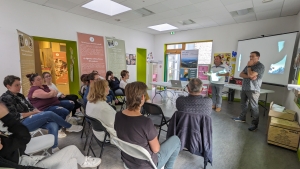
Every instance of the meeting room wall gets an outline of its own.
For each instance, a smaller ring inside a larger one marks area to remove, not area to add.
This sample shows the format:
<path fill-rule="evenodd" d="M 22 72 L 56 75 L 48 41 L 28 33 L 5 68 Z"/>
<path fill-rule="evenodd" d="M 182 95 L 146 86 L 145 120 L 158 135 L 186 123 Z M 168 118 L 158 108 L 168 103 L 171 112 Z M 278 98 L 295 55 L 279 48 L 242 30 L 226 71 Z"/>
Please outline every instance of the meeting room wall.
<path fill-rule="evenodd" d="M 0 0 L 0 57 L 1 58 L 0 65 L 0 80 L 2 81 L 6 75 L 11 74 L 19 76 L 21 75 L 19 50 L 18 45 L 18 38 L 16 29 L 33 36 L 47 37 L 51 38 L 77 41 L 77 36 L 76 32 L 79 32 L 103 36 L 112 36 L 117 39 L 121 39 L 125 41 L 126 52 L 136 52 L 136 48 L 144 48 L 149 51 L 153 51 L 154 39 L 153 35 L 122 27 L 103 22 L 93 19 L 66 12 L 43 6 L 21 0 Z M 6 90 L 4 86 L 0 84 L 0 94 Z M 119 75 L 119 72 L 113 72 L 118 75 Z M 131 72 L 133 75 L 135 72 Z M 26 78 L 21 80 L 27 80 Z"/>
<path fill-rule="evenodd" d="M 284 105 L 289 108 L 298 112 L 298 121 L 300 121 L 300 110 L 298 106 L 294 103 L 294 97 L 295 97 L 293 92 L 292 90 L 290 91 L 286 91 L 287 95 Z M 299 12 L 296 19 L 297 27 L 298 31 L 300 31 L 300 14 Z M 300 42 L 299 45 L 298 49 L 300 49 Z"/>
<path fill-rule="evenodd" d="M 262 35 L 269 35 L 295 31 L 299 30 L 296 21 L 298 16 L 294 16 L 284 17 L 279 18 L 256 21 L 228 25 L 206 28 L 177 32 L 175 30 L 175 35 L 170 35 L 169 33 L 157 35 L 155 35 L 154 42 L 154 50 L 155 48 L 154 56 L 156 60 L 163 60 L 164 52 L 164 44 L 180 42 L 188 42 L 206 40 L 213 40 L 213 44 L 212 53 L 237 51 L 237 44 L 238 40 L 250 38 L 258 37 Z M 263 85 L 263 88 L 268 89 L 274 90 L 277 92 L 274 94 L 269 94 L 268 102 L 273 101 L 279 104 L 284 104 L 286 97 L 284 97 L 287 93 L 285 87 L 280 87 L 267 85 Z M 163 80 L 163 71 L 159 75 L 158 79 Z M 236 92 L 235 98 L 239 98 L 239 92 Z M 261 98 L 264 98 L 264 95 L 261 95 Z M 267 56 L 260 56 L 263 57 L 269 57 Z"/>

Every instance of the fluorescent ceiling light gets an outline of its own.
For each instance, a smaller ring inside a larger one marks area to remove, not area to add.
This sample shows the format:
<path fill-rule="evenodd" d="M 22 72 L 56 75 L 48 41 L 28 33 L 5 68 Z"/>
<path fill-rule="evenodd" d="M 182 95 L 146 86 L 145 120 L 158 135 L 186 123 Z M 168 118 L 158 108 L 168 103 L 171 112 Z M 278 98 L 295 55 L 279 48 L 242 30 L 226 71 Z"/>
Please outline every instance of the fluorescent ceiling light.
<path fill-rule="evenodd" d="M 110 0 L 94 0 L 92 1 L 87 3 L 82 6 L 83 7 L 92 10 L 108 15 L 112 16 L 117 14 L 125 12 L 130 10 L 132 9 L 125 6 Z"/>
<path fill-rule="evenodd" d="M 169 24 L 165 23 L 165 24 L 156 25 L 152 26 L 150 26 L 147 28 L 153 29 L 159 31 L 164 31 L 169 30 L 178 29 L 178 28 Z"/>

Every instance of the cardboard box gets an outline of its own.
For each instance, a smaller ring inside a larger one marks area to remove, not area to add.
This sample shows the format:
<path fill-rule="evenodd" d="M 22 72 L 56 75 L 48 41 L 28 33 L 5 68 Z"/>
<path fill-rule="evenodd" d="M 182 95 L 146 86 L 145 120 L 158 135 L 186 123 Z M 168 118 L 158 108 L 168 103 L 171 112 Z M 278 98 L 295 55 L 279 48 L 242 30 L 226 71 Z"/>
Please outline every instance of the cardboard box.
<path fill-rule="evenodd" d="M 273 102 L 271 102 L 269 112 L 269 116 L 279 118 L 288 120 L 293 121 L 295 121 L 296 115 L 297 113 L 296 112 L 292 110 L 286 109 L 282 112 L 279 112 L 272 110 Z"/>
<path fill-rule="evenodd" d="M 272 117 L 271 116 L 271 120 L 269 128 L 268 139 L 268 143 L 276 145 L 289 149 L 296 151 L 298 150 L 300 133 L 300 127 L 298 123 L 299 122 L 285 120 L 283 119 Z"/>

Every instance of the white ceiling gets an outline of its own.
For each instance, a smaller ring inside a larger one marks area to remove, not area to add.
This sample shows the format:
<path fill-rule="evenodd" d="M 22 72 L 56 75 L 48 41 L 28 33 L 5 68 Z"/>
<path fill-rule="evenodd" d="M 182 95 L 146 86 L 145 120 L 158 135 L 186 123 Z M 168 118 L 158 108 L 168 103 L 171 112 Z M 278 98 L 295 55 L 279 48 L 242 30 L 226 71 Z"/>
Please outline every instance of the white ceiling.
<path fill-rule="evenodd" d="M 263 3 L 262 0 L 112 0 L 133 9 L 131 10 L 114 16 L 110 16 L 103 14 L 81 7 L 84 4 L 92 0 L 24 0 L 26 1 L 49 7 L 83 16 L 105 22 L 152 34 L 158 34 L 170 31 L 159 32 L 148 28 L 148 26 L 152 26 L 158 24 L 168 23 L 179 28 L 177 31 L 217 26 L 230 24 L 275 18 L 294 15 L 298 14 L 300 10 L 300 0 L 274 0 L 267 3 Z M 144 8 L 156 13 L 152 15 L 144 17 L 133 10 Z M 234 11 L 245 9 L 252 8 L 248 14 L 244 15 L 237 15 Z M 196 22 L 190 25 L 181 25 L 178 21 L 187 20 L 190 19 Z M 115 21 L 119 19 L 121 21 Z"/>

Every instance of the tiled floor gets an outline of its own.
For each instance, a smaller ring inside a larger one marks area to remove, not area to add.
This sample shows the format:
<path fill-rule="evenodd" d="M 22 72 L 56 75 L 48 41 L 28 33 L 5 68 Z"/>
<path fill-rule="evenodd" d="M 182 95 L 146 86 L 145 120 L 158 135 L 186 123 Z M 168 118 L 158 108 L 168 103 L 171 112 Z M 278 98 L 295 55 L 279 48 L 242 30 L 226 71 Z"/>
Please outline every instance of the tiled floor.
<path fill-rule="evenodd" d="M 266 126 L 267 116 L 263 116 L 263 111 L 261 110 L 259 129 L 255 132 L 251 132 L 247 130 L 251 122 L 250 114 L 248 114 L 246 123 L 238 123 L 233 121 L 230 117 L 237 116 L 240 112 L 240 104 L 236 102 L 230 103 L 224 100 L 223 104 L 222 111 L 218 113 L 213 111 L 211 115 L 213 126 L 213 165 L 208 165 L 207 169 L 289 169 L 300 169 L 300 163 L 298 160 L 296 152 L 286 149 L 268 144 L 266 140 Z M 123 168 L 119 150 L 113 146 L 105 147 L 100 168 L 103 169 L 121 169 Z M 175 169 L 196 169 L 203 168 L 203 158 L 186 152 L 180 152 L 175 164 Z M 68 145 L 75 144 L 82 152 L 85 139 L 81 139 L 79 133 L 68 133 L 67 137 L 59 140 L 59 147 L 62 148 Z M 161 105 L 162 108 L 166 116 L 171 116 L 175 110 L 173 106 L 169 100 L 166 104 Z M 99 146 L 93 144 L 93 148 L 99 156 Z M 158 95 L 153 102 L 160 103 L 160 99 Z M 165 132 L 163 132 L 160 141 L 165 140 Z"/>

